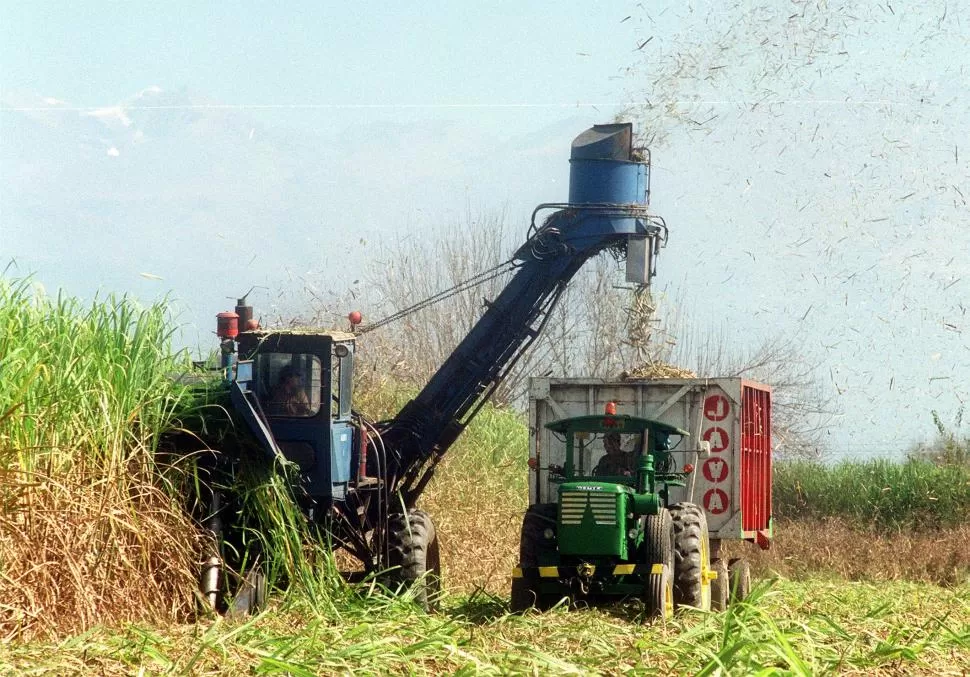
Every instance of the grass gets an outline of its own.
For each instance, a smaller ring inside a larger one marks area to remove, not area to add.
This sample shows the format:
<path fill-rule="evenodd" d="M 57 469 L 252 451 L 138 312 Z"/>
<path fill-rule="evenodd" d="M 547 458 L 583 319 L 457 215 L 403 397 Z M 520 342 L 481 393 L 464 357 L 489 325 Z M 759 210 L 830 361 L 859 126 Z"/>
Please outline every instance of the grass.
<path fill-rule="evenodd" d="M 861 526 L 843 519 L 782 519 L 775 523 L 775 538 L 770 551 L 761 551 L 742 543 L 728 545 L 727 556 L 747 556 L 757 574 L 766 576 L 778 573 L 796 580 L 810 580 L 822 577 L 852 581 L 875 582 L 910 581 L 952 587 L 970 583 L 970 553 L 965 544 L 970 543 L 970 525 L 934 530 L 913 530 L 905 529 L 889 532 L 882 528 Z"/>
<path fill-rule="evenodd" d="M 171 424 L 184 392 L 166 376 L 179 367 L 180 357 L 172 354 L 169 343 L 171 322 L 163 303 L 143 308 L 129 298 L 107 297 L 86 305 L 66 296 L 48 297 L 30 280 L 0 280 L 0 564 L 0 638 L 29 637 L 52 632 L 80 630 L 107 619 L 152 619 L 164 622 L 194 609 L 193 591 L 196 532 L 155 463 L 156 432 Z"/>
<path fill-rule="evenodd" d="M 933 529 L 964 526 L 970 519 L 970 466 L 944 463 L 937 464 L 924 459 L 914 458 L 901 463 L 882 460 L 862 462 L 847 461 L 831 466 L 809 462 L 789 462 L 776 464 L 773 486 L 774 515 L 785 518 L 838 518 L 864 526 L 874 525 L 890 531 L 902 529 Z"/>
<path fill-rule="evenodd" d="M 527 427 L 516 413 L 487 407 L 447 455 L 420 505 L 434 516 L 442 546 L 446 591 L 440 614 L 423 615 L 404 597 L 390 598 L 371 588 L 351 589 L 336 578 L 333 561 L 312 537 L 279 473 L 253 472 L 239 485 L 262 529 L 252 534 L 268 564 L 294 584 L 264 614 L 241 622 L 203 616 L 192 623 L 200 541 L 181 505 L 179 478 L 156 466 L 159 433 L 198 413 L 197 402 L 166 375 L 182 368 L 182 357 L 171 354 L 165 305 L 142 308 L 129 299 L 108 297 L 87 305 L 65 297 L 47 298 L 28 281 L 0 282 L 0 561 L 0 638 L 0 674 L 61 673 L 284 674 L 381 673 L 698 673 L 953 672 L 970 671 L 970 592 L 965 469 L 927 462 L 778 466 L 776 489 L 777 539 L 773 550 L 753 557 L 764 578 L 784 575 L 726 614 L 680 614 L 668 625 L 644 624 L 638 605 L 510 616 L 506 607 L 510 568 L 515 564 L 520 521 L 527 502 Z M 364 372 L 357 403 L 376 418 L 395 412 L 411 394 Z"/>
<path fill-rule="evenodd" d="M 10 674 L 69 673 L 238 675 L 265 674 L 543 674 L 635 673 L 640 674 L 828 674 L 916 673 L 961 674 L 970 668 L 970 587 L 948 590 L 910 583 L 872 584 L 815 581 L 797 582 L 781 579 L 759 587 L 749 603 L 736 605 L 724 614 L 683 613 L 666 625 L 641 623 L 638 604 L 576 612 L 557 609 L 546 614 L 508 615 L 504 600 L 484 596 L 449 598 L 442 612 L 430 615 L 419 613 L 404 599 L 348 597 L 320 608 L 307 600 L 291 600 L 242 623 L 219 619 L 191 625 L 150 626 L 134 624 L 96 629 L 57 644 L 9 644 L 0 646 L 0 670 Z"/>

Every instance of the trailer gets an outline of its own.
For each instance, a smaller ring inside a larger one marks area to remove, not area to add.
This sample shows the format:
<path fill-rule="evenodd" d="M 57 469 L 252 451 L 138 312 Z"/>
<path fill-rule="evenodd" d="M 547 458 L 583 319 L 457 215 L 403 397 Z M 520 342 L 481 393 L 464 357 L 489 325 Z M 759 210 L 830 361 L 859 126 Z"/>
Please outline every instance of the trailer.
<path fill-rule="evenodd" d="M 644 435 L 626 435 L 617 458 L 650 455 L 651 484 L 656 476 L 659 505 L 670 507 L 676 525 L 678 512 L 703 512 L 696 520 L 707 524 L 699 540 L 709 539 L 704 562 L 696 563 L 699 590 L 709 584 L 714 609 L 724 604 L 730 588 L 737 599 L 745 597 L 750 586 L 750 568 L 744 559 L 725 561 L 719 556 L 722 542 L 747 540 L 766 550 L 772 539 L 771 494 L 772 464 L 771 425 L 771 388 L 742 378 L 689 378 L 629 380 L 534 378 L 530 381 L 529 422 L 530 444 L 530 508 L 523 529 L 545 511 L 547 521 L 557 514 L 558 523 L 545 531 L 568 533 L 570 514 L 576 510 L 562 501 L 578 501 L 573 491 L 563 491 L 568 478 L 597 478 L 607 458 L 609 420 L 604 415 L 644 422 L 642 429 L 651 428 L 649 449 Z M 653 517 L 635 507 L 629 515 L 630 539 L 623 558 L 605 558 L 598 553 L 581 553 L 570 546 L 566 556 L 557 539 L 558 552 L 546 551 L 544 563 L 566 561 L 580 569 L 608 562 L 618 571 L 653 547 L 642 536 L 646 526 L 637 521 Z M 598 523 L 595 502 L 604 500 L 591 493 L 583 504 L 591 506 L 588 525 L 594 532 Z M 540 590 L 549 595 L 558 589 L 551 581 L 538 581 L 532 590 L 534 603 Z M 562 590 L 573 587 L 560 568 L 555 570 Z M 623 585 L 600 581 L 601 590 L 624 591 Z M 568 421 L 591 421 L 596 425 L 570 428 Z M 610 493 L 602 482 L 593 482 L 600 494 Z M 574 432 L 577 442 L 563 434 L 567 430 Z M 523 559 L 534 559 L 531 546 Z M 512 576 L 522 576 L 522 562 Z M 678 581 L 678 571 L 673 571 L 671 578 Z M 662 445 L 652 438 L 662 435 Z M 635 466 L 627 475 L 637 474 Z"/>

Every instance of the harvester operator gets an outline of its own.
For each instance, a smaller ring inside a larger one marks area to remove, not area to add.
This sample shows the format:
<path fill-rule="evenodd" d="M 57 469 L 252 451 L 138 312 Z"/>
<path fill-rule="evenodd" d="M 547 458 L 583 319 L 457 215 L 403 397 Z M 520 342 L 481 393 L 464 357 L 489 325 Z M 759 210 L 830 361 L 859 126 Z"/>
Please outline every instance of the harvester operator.
<path fill-rule="evenodd" d="M 269 403 L 270 415 L 275 416 L 308 416 L 312 414 L 310 402 L 302 385 L 300 377 L 292 365 L 287 365 L 280 369 L 277 384 L 271 392 Z"/>

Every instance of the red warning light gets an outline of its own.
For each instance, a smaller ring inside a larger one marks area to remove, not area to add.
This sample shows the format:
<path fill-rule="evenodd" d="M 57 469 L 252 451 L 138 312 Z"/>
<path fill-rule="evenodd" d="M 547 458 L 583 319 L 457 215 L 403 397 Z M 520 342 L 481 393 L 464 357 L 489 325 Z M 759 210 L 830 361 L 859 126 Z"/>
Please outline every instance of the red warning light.
<path fill-rule="evenodd" d="M 617 406 L 615 402 L 610 401 L 606 403 L 605 408 L 605 414 L 609 416 L 615 416 L 617 413 Z"/>
<path fill-rule="evenodd" d="M 234 312 L 222 312 L 217 315 L 217 329 L 216 333 L 219 338 L 226 339 L 234 339 L 239 334 L 239 315 Z"/>
<path fill-rule="evenodd" d="M 690 463 L 686 463 L 683 468 L 683 472 L 689 474 L 693 472 L 694 470 L 694 465 Z"/>
<path fill-rule="evenodd" d="M 536 470 L 537 466 L 537 459 L 535 458 L 529 458 L 528 461 L 528 465 L 531 470 Z"/>

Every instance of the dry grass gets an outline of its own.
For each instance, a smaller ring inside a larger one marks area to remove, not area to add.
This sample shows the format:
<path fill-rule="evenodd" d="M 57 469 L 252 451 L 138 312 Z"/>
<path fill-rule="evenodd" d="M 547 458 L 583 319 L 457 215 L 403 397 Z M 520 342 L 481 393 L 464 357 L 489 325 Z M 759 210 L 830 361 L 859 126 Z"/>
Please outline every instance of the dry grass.
<path fill-rule="evenodd" d="M 619 376 L 620 379 L 627 380 L 665 378 L 696 378 L 696 373 L 689 369 L 680 367 L 660 361 L 651 361 L 634 368 L 622 371 Z"/>
<path fill-rule="evenodd" d="M 434 480 L 422 500 L 422 505 L 434 518 L 441 543 L 445 586 L 452 590 L 469 592 L 477 588 L 505 597 L 508 593 L 510 572 L 517 560 L 521 520 L 527 506 L 528 451 L 526 429 L 518 415 L 509 411 L 486 408 L 473 423 L 439 467 Z"/>
<path fill-rule="evenodd" d="M 757 572 L 764 576 L 775 572 L 790 578 L 803 579 L 825 575 L 855 581 L 889 581 L 906 580 L 952 586 L 970 582 L 970 526 L 921 531 L 902 530 L 891 532 L 873 527 L 857 527 L 839 519 L 778 520 L 775 526 L 776 538 L 770 551 L 761 551 L 746 544 L 732 544 L 728 549 L 731 554 L 748 556 Z"/>
<path fill-rule="evenodd" d="M 187 534 L 196 531 L 168 495 L 150 482 L 110 477 L 104 473 L 71 472 L 53 477 L 35 473 L 23 493 L 24 509 L 0 516 L 0 555 L 3 563 L 0 580 L 0 639 L 52 636 L 80 632 L 101 623 L 128 621 L 165 622 L 184 617 L 194 606 L 196 548 Z"/>
<path fill-rule="evenodd" d="M 480 587 L 490 593 L 503 596 L 508 595 L 511 570 L 517 564 L 521 523 L 527 502 L 522 496 L 496 495 L 481 487 L 452 485 L 447 487 L 440 483 L 429 491 L 422 505 L 433 516 L 440 539 L 445 587 L 453 591 L 470 592 Z"/>
<path fill-rule="evenodd" d="M 756 590 L 749 604 L 734 605 L 725 613 L 679 613 L 670 623 L 644 623 L 637 604 L 578 611 L 554 610 L 545 614 L 509 615 L 504 601 L 481 596 L 473 599 L 447 598 L 440 613 L 423 615 L 404 600 L 376 597 L 341 600 L 336 606 L 318 607 L 306 599 L 277 600 L 268 612 L 239 623 L 217 618 L 189 625 L 103 627 L 60 643 L 0 644 L 0 674 L 189 674 L 198 675 L 471 674 L 494 675 L 523 674 L 707 674 L 849 674 L 965 674 L 970 668 L 970 587 L 948 590 L 929 585 L 896 582 L 879 584 L 780 580 Z"/>
<path fill-rule="evenodd" d="M 25 639 L 79 632 L 98 624 L 128 620 L 169 621 L 183 617 L 194 607 L 197 531 L 173 492 L 165 489 L 154 461 L 154 444 L 160 431 L 171 425 L 183 394 L 166 375 L 180 366 L 169 350 L 169 324 L 165 303 L 143 309 L 129 299 L 107 298 L 85 306 L 65 296 L 49 299 L 29 281 L 0 281 L 0 494 L 0 639 Z"/>

